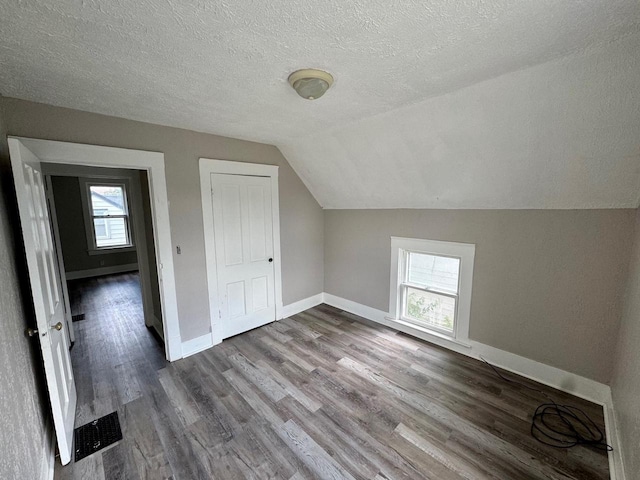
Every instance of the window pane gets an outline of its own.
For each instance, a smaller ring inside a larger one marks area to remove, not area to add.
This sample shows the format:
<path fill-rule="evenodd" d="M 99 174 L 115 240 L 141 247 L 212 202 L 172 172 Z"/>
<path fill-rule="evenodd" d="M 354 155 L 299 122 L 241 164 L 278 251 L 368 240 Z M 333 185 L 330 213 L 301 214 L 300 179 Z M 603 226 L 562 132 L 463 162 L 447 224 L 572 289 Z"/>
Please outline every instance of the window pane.
<path fill-rule="evenodd" d="M 101 219 L 94 219 L 94 225 L 97 247 L 117 246 L 130 245 L 126 222 L 124 218 L 103 218 Z"/>
<path fill-rule="evenodd" d="M 454 293 L 458 293 L 458 281 L 460 260 L 456 258 L 445 257 L 419 253 L 409 252 L 408 267 L 408 282 L 414 284 Z"/>
<path fill-rule="evenodd" d="M 94 216 L 103 215 L 123 215 L 127 213 L 126 208 L 124 191 L 122 187 L 118 186 L 106 186 L 92 185 L 90 188 L 91 204 Z"/>
<path fill-rule="evenodd" d="M 453 333 L 456 303 L 456 299 L 449 297 L 419 290 L 407 286 L 404 316 L 413 321 L 426 327 L 436 327 Z"/>
<path fill-rule="evenodd" d="M 105 239 L 108 238 L 106 223 L 104 219 L 94 219 L 95 236 L 97 240 Z"/>

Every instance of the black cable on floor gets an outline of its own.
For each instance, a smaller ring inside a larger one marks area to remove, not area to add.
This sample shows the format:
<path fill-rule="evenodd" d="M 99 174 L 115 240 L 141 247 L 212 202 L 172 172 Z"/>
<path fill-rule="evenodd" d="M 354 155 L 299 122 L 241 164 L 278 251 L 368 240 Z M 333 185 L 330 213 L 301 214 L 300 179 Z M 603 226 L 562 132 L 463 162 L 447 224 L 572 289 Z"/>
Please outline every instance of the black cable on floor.
<path fill-rule="evenodd" d="M 584 445 L 611 452 L 614 448 L 606 442 L 604 433 L 585 412 L 574 406 L 557 404 L 547 393 L 539 389 L 510 379 L 501 374 L 492 364 L 480 356 L 481 360 L 492 368 L 495 374 L 504 381 L 517 385 L 541 394 L 548 399 L 550 403 L 543 403 L 537 407 L 533 416 L 531 427 L 531 433 L 534 438 L 545 445 L 557 448 L 569 448 L 580 445 Z"/>

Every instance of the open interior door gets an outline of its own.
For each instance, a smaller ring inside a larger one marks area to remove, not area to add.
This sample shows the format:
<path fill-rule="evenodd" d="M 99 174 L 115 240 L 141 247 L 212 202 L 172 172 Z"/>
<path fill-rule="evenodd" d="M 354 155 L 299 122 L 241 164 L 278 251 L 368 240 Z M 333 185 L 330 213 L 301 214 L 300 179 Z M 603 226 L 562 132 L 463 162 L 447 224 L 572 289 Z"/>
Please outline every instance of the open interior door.
<path fill-rule="evenodd" d="M 52 411 L 52 415 L 62 464 L 67 464 L 71 459 L 75 412 L 77 398 L 69 350 L 69 335 L 64 331 L 67 327 L 61 290 L 59 270 L 56 253 L 52 238 L 52 229 L 46 202 L 44 182 L 39 159 L 16 138 L 9 138 L 10 154 L 25 248 L 31 290 L 35 311 L 39 342 L 41 347 L 48 390 Z"/>
<path fill-rule="evenodd" d="M 45 174 L 44 182 L 48 207 L 48 211 L 52 228 L 53 242 L 56 254 L 64 310 L 66 322 L 67 333 L 72 346 L 75 341 L 75 335 L 71 312 L 68 290 L 66 280 L 66 275 L 61 245 L 56 211 L 55 206 L 51 176 Z"/>

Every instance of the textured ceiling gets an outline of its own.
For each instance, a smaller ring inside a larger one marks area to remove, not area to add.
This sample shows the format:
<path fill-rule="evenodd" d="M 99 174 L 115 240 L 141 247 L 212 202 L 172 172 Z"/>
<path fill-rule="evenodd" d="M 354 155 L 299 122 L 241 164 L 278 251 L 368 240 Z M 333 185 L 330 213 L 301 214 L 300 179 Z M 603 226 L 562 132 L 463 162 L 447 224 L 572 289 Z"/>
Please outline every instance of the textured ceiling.
<path fill-rule="evenodd" d="M 640 188 L 640 33 L 613 43 L 604 44 L 581 53 L 512 73 L 418 103 L 288 142 L 281 150 L 324 208 L 634 208 L 639 205 Z"/>
<path fill-rule="evenodd" d="M 571 208 L 634 206 L 640 189 L 638 115 L 630 111 L 638 104 L 638 40 L 640 9 L 637 0 L 440 0 L 430 1 L 334 0 L 325 2 L 273 0 L 269 2 L 219 1 L 139 0 L 135 2 L 96 0 L 1 0 L 0 5 L 0 92 L 4 95 L 151 122 L 277 144 L 324 207 Z M 290 71 L 306 67 L 325 68 L 336 77 L 336 85 L 321 99 L 312 103 L 298 98 L 285 81 Z M 633 73 L 635 80 L 619 77 Z"/>

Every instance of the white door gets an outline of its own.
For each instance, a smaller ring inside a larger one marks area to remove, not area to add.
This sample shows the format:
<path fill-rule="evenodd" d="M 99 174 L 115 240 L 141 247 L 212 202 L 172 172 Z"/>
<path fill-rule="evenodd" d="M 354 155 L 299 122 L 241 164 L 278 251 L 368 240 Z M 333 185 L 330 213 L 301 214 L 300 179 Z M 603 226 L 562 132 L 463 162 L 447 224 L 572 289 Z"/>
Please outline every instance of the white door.
<path fill-rule="evenodd" d="M 265 177 L 219 174 L 211 174 L 211 184 L 218 287 L 222 338 L 226 338 L 266 324 L 275 320 L 275 300 L 273 250 L 273 219 L 271 203 L 271 178 Z"/>
<path fill-rule="evenodd" d="M 52 228 L 53 242 L 55 249 L 60 281 L 63 304 L 66 322 L 66 328 L 70 343 L 75 342 L 75 335 L 71 312 L 67 285 L 66 280 L 66 273 L 64 268 L 63 257 L 58 226 L 57 215 L 53 194 L 53 190 L 51 176 L 45 175 L 44 180 L 45 189 L 49 215 Z"/>
<path fill-rule="evenodd" d="M 39 339 L 43 357 L 45 373 L 59 450 L 62 464 L 67 464 L 71 459 L 76 402 L 77 398 L 69 350 L 69 337 L 65 331 L 66 327 L 57 258 L 52 239 L 51 224 L 47 207 L 42 173 L 39 159 L 17 139 L 10 137 L 9 142 L 11 160 L 24 242 Z"/>

